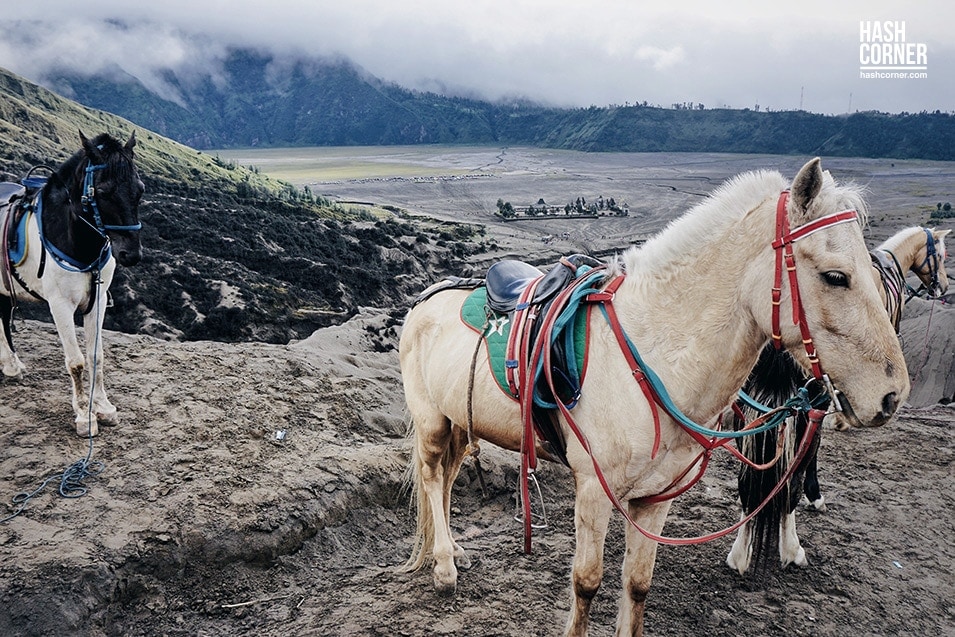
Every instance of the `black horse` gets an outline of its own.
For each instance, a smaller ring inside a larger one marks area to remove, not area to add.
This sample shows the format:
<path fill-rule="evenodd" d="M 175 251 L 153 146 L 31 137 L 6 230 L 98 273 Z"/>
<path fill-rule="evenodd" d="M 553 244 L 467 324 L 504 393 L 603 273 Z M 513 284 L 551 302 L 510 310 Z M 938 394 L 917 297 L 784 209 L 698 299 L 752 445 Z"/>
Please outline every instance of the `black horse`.
<path fill-rule="evenodd" d="M 781 566 L 791 564 L 804 565 L 808 562 L 796 532 L 794 511 L 803 493 L 817 510 L 826 509 L 817 478 L 817 460 L 821 431 L 817 428 L 811 440 L 807 441 L 807 450 L 785 485 L 752 519 L 740 528 L 735 542 L 727 558 L 727 564 L 742 574 L 754 563 L 759 564 L 763 558 L 778 550 Z M 807 375 L 790 354 L 769 344 L 762 351 L 743 390 L 755 401 L 767 406 L 782 405 L 807 383 Z M 783 433 L 782 454 L 770 468 L 759 470 L 742 463 L 738 477 L 738 489 L 744 516 L 756 511 L 780 481 L 785 479 L 796 448 L 803 444 L 809 425 L 805 412 L 797 412 Z M 760 465 L 770 463 L 777 455 L 781 428 L 774 428 L 739 440 L 740 449 L 749 460 Z M 734 414 L 734 427 L 738 429 L 761 414 L 743 401 L 738 401 L 744 417 Z M 809 401 L 817 404 L 821 390 L 816 383 L 810 385 Z"/>
<path fill-rule="evenodd" d="M 107 293 L 117 262 L 127 267 L 137 264 L 142 257 L 138 208 L 145 189 L 134 162 L 135 132 L 125 144 L 105 133 L 90 140 L 80 131 L 81 148 L 55 170 L 47 167 L 34 168 L 20 184 L 0 183 L 0 227 L 2 286 L 0 290 L 0 311 L 6 339 L 0 339 L 0 361 L 5 376 L 20 377 L 25 369 L 14 349 L 11 331 L 12 314 L 18 300 L 33 297 L 48 303 L 65 353 L 66 365 L 72 381 L 76 430 L 79 435 L 96 435 L 98 421 L 113 422 L 117 411 L 107 398 L 103 380 L 103 348 L 100 336 L 107 303 Z M 86 357 L 79 348 L 74 323 L 76 311 L 83 311 Z M 83 375 L 86 368 L 92 388 L 92 400 L 84 390 Z M 34 176 L 38 169 L 48 174 Z"/>

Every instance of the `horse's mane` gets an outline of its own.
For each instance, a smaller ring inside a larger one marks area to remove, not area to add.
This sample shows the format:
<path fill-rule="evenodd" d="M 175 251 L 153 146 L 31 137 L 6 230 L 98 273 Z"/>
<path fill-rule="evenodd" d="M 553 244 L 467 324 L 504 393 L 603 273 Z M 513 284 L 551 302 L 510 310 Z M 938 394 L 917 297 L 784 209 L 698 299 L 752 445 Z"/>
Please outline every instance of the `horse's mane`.
<path fill-rule="evenodd" d="M 669 222 L 665 228 L 640 247 L 631 247 L 622 254 L 614 268 L 632 272 L 683 259 L 695 254 L 697 246 L 711 243 L 716 236 L 733 227 L 746 216 L 769 199 L 775 199 L 781 191 L 789 187 L 790 183 L 777 171 L 757 170 L 736 175 L 722 184 L 703 200 L 684 214 Z M 866 226 L 868 215 L 868 209 L 864 199 L 865 188 L 853 183 L 837 184 L 828 171 L 825 171 L 822 189 L 811 205 L 833 211 L 853 209 L 858 212 L 860 225 Z"/>
<path fill-rule="evenodd" d="M 913 235 L 924 233 L 924 229 L 919 226 L 914 226 L 903 229 L 897 232 L 880 245 L 881 250 L 895 251 L 907 240 Z"/>
<path fill-rule="evenodd" d="M 106 132 L 99 134 L 91 140 L 92 145 L 99 147 L 106 160 L 106 172 L 120 180 L 129 179 L 134 174 L 135 166 L 133 159 L 126 150 L 123 143 Z M 69 176 L 73 175 L 82 168 L 81 163 L 88 157 L 85 149 L 81 147 L 69 158 L 64 162 L 59 171 L 62 179 L 66 182 Z"/>

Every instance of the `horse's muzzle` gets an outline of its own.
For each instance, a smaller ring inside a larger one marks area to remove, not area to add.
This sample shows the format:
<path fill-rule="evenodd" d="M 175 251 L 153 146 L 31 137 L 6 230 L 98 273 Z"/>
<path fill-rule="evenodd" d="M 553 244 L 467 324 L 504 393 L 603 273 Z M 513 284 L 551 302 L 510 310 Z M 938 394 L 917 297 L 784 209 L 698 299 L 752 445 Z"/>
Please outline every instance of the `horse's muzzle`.
<path fill-rule="evenodd" d="M 837 392 L 842 409 L 843 420 L 841 429 L 846 429 L 850 426 L 863 428 L 878 427 L 886 424 L 892 420 L 901 405 L 895 392 L 890 392 L 883 397 L 881 409 L 869 422 L 864 422 L 860 420 L 854 411 L 851 404 L 842 392 Z"/>
<path fill-rule="evenodd" d="M 142 247 L 137 234 L 136 238 L 128 237 L 117 237 L 112 239 L 113 249 L 113 254 L 119 264 L 125 267 L 133 266 L 139 263 L 142 258 Z"/>

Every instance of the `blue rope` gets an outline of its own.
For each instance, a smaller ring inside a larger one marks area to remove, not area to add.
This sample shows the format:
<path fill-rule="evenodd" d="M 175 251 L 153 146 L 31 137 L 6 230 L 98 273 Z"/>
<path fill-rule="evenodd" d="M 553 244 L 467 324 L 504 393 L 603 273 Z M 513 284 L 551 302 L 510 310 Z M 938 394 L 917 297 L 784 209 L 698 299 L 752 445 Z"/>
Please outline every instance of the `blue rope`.
<path fill-rule="evenodd" d="M 744 390 L 740 389 L 738 393 L 739 398 L 748 406 L 758 412 L 764 414 L 772 411 L 772 408 L 761 403 L 747 394 Z"/>
<path fill-rule="evenodd" d="M 97 460 L 92 460 L 93 448 L 92 425 L 93 409 L 93 395 L 98 364 L 97 350 L 101 333 L 101 326 L 97 326 L 93 347 L 93 364 L 90 376 L 90 393 L 88 399 L 88 412 L 87 416 L 90 427 L 87 437 L 87 452 L 85 458 L 79 460 L 68 466 L 62 473 L 50 475 L 43 480 L 38 487 L 31 492 L 21 492 L 13 496 L 10 503 L 17 507 L 10 515 L 0 519 L 0 524 L 8 522 L 21 514 L 32 499 L 44 491 L 50 482 L 59 479 L 59 485 L 58 492 L 61 497 L 72 499 L 81 497 L 88 492 L 88 488 L 84 482 L 87 478 L 98 476 L 105 468 L 105 463 Z M 93 272 L 97 280 L 94 292 L 96 296 L 95 307 L 98 317 L 100 298 L 98 291 L 101 283 L 98 272 Z"/>

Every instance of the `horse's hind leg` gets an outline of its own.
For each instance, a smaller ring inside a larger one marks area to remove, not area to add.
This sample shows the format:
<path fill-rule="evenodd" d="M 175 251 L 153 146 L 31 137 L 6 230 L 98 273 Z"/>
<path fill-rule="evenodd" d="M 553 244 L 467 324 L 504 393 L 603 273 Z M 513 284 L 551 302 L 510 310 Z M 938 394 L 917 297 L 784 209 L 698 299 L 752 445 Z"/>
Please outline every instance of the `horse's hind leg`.
<path fill-rule="evenodd" d="M 455 476 L 450 474 L 460 467 L 461 459 L 453 453 L 455 435 L 450 420 L 435 409 L 426 407 L 416 409 L 414 399 L 408 400 L 414 424 L 414 470 L 417 489 L 418 523 L 418 538 L 417 555 L 413 555 L 406 567 L 415 569 L 422 564 L 430 550 L 434 558 L 433 576 L 435 588 L 440 594 L 454 594 L 458 575 L 455 562 L 456 543 L 452 540 L 449 521 L 451 485 Z"/>
<path fill-rule="evenodd" d="M 463 548 L 454 540 L 450 531 L 451 493 L 454 483 L 459 473 L 467 451 L 467 433 L 465 429 L 452 426 L 452 432 L 447 465 L 444 474 L 444 505 L 445 517 L 449 524 L 448 532 L 452 542 L 454 561 L 456 566 L 464 570 L 470 569 L 471 565 L 470 560 Z"/>
<path fill-rule="evenodd" d="M 9 297 L 0 295 L 0 318 L 3 324 L 4 339 L 0 339 L 0 360 L 4 376 L 17 380 L 21 379 L 26 368 L 19 359 L 14 347 L 12 337 L 13 303 Z"/>
<path fill-rule="evenodd" d="M 818 448 L 811 453 L 806 466 L 806 472 L 804 480 L 804 493 L 811 506 L 818 511 L 826 511 L 826 506 L 824 496 L 822 495 L 818 479 L 818 469 L 817 465 L 818 455 Z"/>

